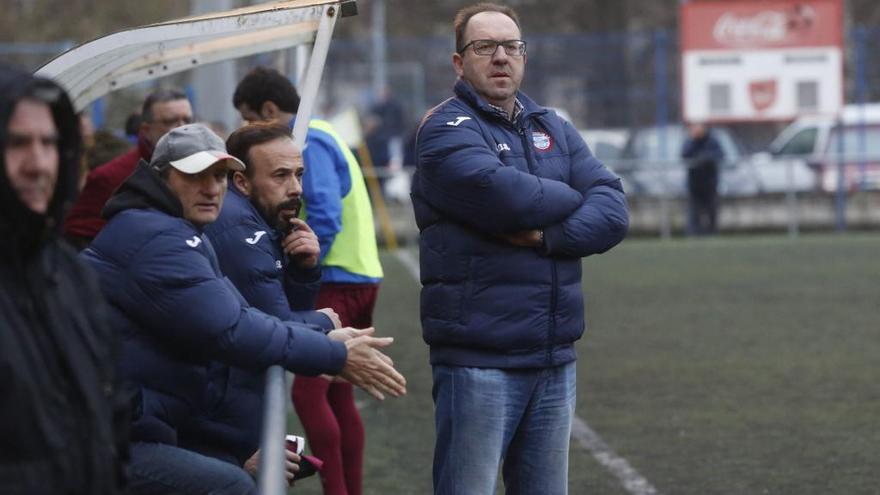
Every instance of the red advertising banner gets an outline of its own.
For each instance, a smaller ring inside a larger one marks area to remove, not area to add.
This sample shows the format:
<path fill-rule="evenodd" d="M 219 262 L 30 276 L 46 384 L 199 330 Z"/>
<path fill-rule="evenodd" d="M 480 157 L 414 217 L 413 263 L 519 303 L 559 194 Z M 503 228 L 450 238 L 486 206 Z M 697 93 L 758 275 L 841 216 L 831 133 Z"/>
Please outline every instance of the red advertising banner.
<path fill-rule="evenodd" d="M 765 1 L 755 0 L 717 1 L 693 1 L 683 5 L 681 23 L 682 50 L 734 50 L 842 46 L 842 0 L 771 0 Z"/>

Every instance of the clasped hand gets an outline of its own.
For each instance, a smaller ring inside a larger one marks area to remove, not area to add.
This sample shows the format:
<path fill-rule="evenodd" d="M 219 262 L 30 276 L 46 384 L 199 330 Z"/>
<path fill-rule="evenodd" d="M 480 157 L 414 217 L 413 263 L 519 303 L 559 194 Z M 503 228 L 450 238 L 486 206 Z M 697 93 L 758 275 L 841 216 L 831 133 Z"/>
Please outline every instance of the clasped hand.
<path fill-rule="evenodd" d="M 394 363 L 388 356 L 381 352 L 379 348 L 390 346 L 394 339 L 390 337 L 372 337 L 376 330 L 372 327 L 363 329 L 347 327 L 328 332 L 328 338 L 345 343 L 348 353 L 345 365 L 339 376 L 362 389 L 378 400 L 384 400 L 385 394 L 395 397 L 399 397 L 406 394 L 406 379 L 394 367 Z"/>

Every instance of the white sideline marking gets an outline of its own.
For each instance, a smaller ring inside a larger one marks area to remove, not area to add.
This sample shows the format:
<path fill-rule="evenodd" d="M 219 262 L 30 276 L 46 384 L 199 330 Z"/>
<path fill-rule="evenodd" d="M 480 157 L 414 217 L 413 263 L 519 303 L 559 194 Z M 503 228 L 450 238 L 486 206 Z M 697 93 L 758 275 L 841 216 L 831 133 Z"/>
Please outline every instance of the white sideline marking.
<path fill-rule="evenodd" d="M 629 464 L 627 460 L 619 456 L 603 441 L 600 436 L 585 423 L 582 419 L 575 415 L 572 422 L 572 431 L 571 435 L 581 446 L 590 451 L 594 458 L 620 481 L 626 491 L 633 495 L 660 495 L 654 487 Z"/>
<path fill-rule="evenodd" d="M 420 283 L 420 268 L 419 263 L 411 251 L 404 249 L 397 249 L 394 253 L 400 262 L 406 267 L 417 283 Z"/>
<path fill-rule="evenodd" d="M 617 455 L 585 421 L 576 415 L 573 415 L 571 436 L 584 448 L 589 451 L 596 460 L 620 481 L 626 491 L 633 495 L 660 495 L 656 488 L 630 465 L 627 460 Z M 417 260 L 410 250 L 401 249 L 393 252 L 397 258 L 407 269 L 417 282 L 420 282 L 420 268 Z"/>

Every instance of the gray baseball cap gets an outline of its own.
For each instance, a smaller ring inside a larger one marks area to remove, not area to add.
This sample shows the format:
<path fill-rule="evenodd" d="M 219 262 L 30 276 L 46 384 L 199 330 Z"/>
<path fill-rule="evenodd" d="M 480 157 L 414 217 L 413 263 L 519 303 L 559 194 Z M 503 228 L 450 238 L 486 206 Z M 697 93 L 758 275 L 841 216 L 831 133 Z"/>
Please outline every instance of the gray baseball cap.
<path fill-rule="evenodd" d="M 203 124 L 188 124 L 173 129 L 160 138 L 156 145 L 149 165 L 158 171 L 170 166 L 186 174 L 196 174 L 203 171 L 219 161 L 226 160 L 229 169 L 241 171 L 245 170 L 245 164 L 238 159 L 226 152 L 224 143 L 221 138 Z"/>

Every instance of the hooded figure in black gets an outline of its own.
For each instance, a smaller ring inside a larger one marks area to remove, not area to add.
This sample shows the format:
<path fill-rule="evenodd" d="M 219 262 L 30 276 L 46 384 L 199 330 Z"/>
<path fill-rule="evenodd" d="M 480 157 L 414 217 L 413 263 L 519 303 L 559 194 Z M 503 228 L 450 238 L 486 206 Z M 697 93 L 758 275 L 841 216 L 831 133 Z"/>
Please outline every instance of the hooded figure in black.
<path fill-rule="evenodd" d="M 128 422 L 114 388 L 115 337 L 105 322 L 105 306 L 93 274 L 78 258 L 75 251 L 61 241 L 58 233 L 63 213 L 76 194 L 81 143 L 78 121 L 68 96 L 55 83 L 0 64 L 0 494 L 116 494 L 123 478 L 120 460 L 124 437 L 116 433 Z M 22 100 L 50 110 L 57 137 L 57 181 L 46 208 L 32 209 L 6 160 L 13 147 L 35 146 L 30 140 L 48 141 L 30 135 L 10 136 L 10 122 Z"/>

